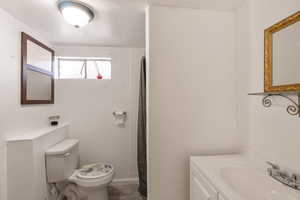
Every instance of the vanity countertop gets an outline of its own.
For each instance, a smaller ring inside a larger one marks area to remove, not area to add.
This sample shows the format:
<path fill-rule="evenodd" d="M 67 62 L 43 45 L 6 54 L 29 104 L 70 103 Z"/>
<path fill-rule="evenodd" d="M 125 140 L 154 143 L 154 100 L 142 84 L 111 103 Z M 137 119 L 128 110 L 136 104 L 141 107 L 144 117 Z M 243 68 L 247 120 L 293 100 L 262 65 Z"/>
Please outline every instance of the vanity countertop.
<path fill-rule="evenodd" d="M 216 189 L 225 200 L 277 200 L 281 199 L 290 200 L 300 200 L 300 192 L 283 185 L 269 177 L 267 173 L 267 169 L 269 166 L 263 162 L 253 160 L 243 155 L 220 155 L 218 156 L 199 156 L 190 158 L 191 167 L 195 168 L 201 175 L 205 177 L 210 184 Z"/>

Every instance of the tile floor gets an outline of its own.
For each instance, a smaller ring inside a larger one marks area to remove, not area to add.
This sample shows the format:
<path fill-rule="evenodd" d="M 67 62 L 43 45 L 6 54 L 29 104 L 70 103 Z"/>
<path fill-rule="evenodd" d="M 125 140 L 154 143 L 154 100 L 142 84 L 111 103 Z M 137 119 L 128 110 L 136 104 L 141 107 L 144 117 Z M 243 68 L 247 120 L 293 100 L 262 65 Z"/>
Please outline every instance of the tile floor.
<path fill-rule="evenodd" d="M 138 184 L 132 183 L 112 183 L 108 188 L 109 199 L 112 200 L 147 200 L 146 198 L 141 195 L 140 194 L 138 191 Z"/>

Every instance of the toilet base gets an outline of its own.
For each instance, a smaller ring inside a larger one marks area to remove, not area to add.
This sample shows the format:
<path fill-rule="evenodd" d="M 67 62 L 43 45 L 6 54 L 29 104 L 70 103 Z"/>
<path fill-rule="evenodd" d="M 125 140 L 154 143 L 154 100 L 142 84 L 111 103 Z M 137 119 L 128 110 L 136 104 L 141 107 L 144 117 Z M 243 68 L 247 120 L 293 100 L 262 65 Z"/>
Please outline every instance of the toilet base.
<path fill-rule="evenodd" d="M 88 200 L 109 200 L 108 195 L 108 191 L 107 186 L 101 186 L 99 187 L 95 187 L 91 188 L 87 187 L 80 187 L 81 190 L 85 192 L 88 196 Z"/>

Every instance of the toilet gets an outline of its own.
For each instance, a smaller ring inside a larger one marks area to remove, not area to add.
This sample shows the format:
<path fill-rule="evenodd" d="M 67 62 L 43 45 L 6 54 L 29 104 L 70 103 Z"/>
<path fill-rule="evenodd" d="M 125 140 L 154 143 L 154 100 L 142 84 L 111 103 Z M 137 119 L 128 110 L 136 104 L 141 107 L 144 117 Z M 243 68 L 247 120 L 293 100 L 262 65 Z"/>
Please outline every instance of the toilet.
<path fill-rule="evenodd" d="M 112 182 L 114 174 L 114 169 L 112 165 L 103 163 L 98 163 L 86 165 L 78 169 L 79 159 L 79 140 L 75 139 L 66 139 L 47 150 L 45 155 L 46 161 L 46 167 L 47 179 L 48 183 L 56 183 L 64 181 L 71 183 L 75 183 L 80 191 L 84 192 L 88 196 L 88 200 L 108 200 L 108 193 L 107 188 L 108 184 Z"/>

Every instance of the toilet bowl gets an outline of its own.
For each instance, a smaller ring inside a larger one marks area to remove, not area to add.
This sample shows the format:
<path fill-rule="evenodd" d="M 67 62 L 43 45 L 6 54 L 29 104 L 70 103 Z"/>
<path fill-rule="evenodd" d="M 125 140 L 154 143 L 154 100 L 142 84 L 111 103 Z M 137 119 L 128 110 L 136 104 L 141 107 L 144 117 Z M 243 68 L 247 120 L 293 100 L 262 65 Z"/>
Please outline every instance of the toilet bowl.
<path fill-rule="evenodd" d="M 68 178 L 69 181 L 75 183 L 81 190 L 82 191 L 86 193 L 88 197 L 88 200 L 108 200 L 108 195 L 107 188 L 108 184 L 112 182 L 114 174 L 114 170 L 112 165 L 100 163 L 84 166 L 81 169 L 75 170 L 71 177 Z"/>

